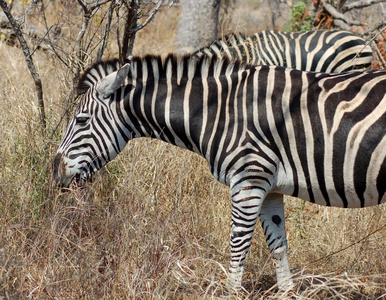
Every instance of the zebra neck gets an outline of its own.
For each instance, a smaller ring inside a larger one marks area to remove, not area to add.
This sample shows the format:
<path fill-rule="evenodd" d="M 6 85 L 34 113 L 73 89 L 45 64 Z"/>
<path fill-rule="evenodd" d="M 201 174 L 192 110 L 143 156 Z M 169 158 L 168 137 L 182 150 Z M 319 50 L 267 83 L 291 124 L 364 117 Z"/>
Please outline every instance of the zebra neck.
<path fill-rule="evenodd" d="M 203 155 L 205 151 L 205 143 L 201 135 L 203 124 L 208 122 L 208 111 L 203 102 L 208 102 L 212 95 L 208 94 L 206 99 L 202 99 L 202 93 L 197 97 L 192 90 L 197 90 L 198 86 L 203 84 L 201 79 L 197 78 L 190 80 L 183 80 L 179 83 L 175 80 L 164 78 L 157 80 L 148 80 L 144 83 L 136 79 L 133 83 L 135 89 L 131 91 L 125 105 L 128 118 L 128 127 L 130 127 L 134 137 L 147 137 L 156 138 L 177 146 L 184 148 Z"/>

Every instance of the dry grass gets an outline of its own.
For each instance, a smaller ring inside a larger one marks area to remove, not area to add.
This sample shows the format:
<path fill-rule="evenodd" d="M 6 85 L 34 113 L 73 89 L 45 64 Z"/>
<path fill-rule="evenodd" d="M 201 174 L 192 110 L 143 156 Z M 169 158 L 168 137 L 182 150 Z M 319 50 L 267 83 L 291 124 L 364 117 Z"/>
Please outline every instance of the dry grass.
<path fill-rule="evenodd" d="M 54 187 L 50 175 L 52 158 L 60 139 L 59 132 L 51 140 L 41 137 L 38 122 L 35 97 L 30 78 L 19 50 L 0 43 L 0 99 L 2 109 L 0 113 L 0 247 L 0 299 L 207 299 L 228 297 L 225 285 L 229 254 L 230 199 L 227 188 L 216 182 L 208 171 L 205 161 L 199 156 L 155 140 L 143 139 L 131 142 L 123 153 L 106 168 L 102 170 L 85 189 L 63 194 Z M 228 296 L 232 299 L 380 299 L 386 296 L 386 271 L 385 206 L 354 210 L 346 210 L 320 207 L 290 197 L 286 201 L 287 226 L 289 239 L 289 257 L 297 285 L 296 291 L 280 293 L 276 290 L 274 273 L 262 232 L 258 227 L 247 262 L 244 279 L 245 290 L 242 294 Z M 46 54 L 37 53 L 35 57 L 45 88 L 49 131 L 55 127 L 62 111 L 60 100 L 65 91 L 62 80 L 65 70 Z M 169 35 L 163 33 L 161 25 L 172 29 L 171 15 L 164 14 L 138 35 L 137 54 L 143 51 L 161 53 L 171 50 L 174 31 Z"/>

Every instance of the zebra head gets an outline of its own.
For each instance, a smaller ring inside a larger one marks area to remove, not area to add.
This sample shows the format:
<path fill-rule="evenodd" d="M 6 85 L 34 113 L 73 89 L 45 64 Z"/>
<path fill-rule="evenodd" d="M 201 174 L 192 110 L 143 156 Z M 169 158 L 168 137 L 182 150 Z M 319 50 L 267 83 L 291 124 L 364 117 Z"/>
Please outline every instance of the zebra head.
<path fill-rule="evenodd" d="M 129 88 L 128 79 L 128 75 L 130 68 L 129 62 L 119 69 L 119 61 L 115 61 L 97 65 L 85 73 L 79 82 L 78 87 L 78 94 L 83 94 L 79 104 L 76 109 L 65 134 L 59 147 L 53 165 L 53 176 L 57 184 L 62 187 L 69 187 L 74 179 L 78 185 L 83 185 L 92 175 L 117 156 L 127 143 L 130 135 L 126 126 L 121 121 L 120 112 L 120 96 L 123 89 Z M 124 87 L 121 86 L 126 83 Z"/>

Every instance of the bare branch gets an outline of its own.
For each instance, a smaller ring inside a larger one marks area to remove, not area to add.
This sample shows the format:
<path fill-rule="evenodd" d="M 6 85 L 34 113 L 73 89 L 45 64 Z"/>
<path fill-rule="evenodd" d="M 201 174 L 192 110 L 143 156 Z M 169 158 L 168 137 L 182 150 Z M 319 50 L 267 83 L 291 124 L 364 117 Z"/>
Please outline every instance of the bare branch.
<path fill-rule="evenodd" d="M 117 9 L 116 12 L 116 16 L 118 25 L 116 29 L 116 33 L 117 43 L 119 51 L 121 51 L 121 47 L 122 47 L 120 39 L 120 28 L 119 24 L 120 20 L 119 9 Z"/>
<path fill-rule="evenodd" d="M 74 94 L 72 90 L 70 91 L 69 91 L 65 97 L 65 102 L 67 106 L 61 116 L 58 122 L 52 131 L 51 132 L 51 136 L 50 134 L 49 140 L 52 140 L 56 132 L 61 124 L 68 115 L 70 112 L 72 106 L 71 103 L 71 99 L 75 98 L 74 97 Z"/>
<path fill-rule="evenodd" d="M 53 27 L 54 26 L 56 26 L 55 30 L 61 32 L 61 25 L 58 23 L 54 24 L 49 27 L 48 26 L 47 20 L 43 3 L 41 5 L 41 15 L 42 15 L 46 30 L 47 34 L 48 34 Z M 68 64 L 57 51 L 57 45 L 53 43 L 51 38 L 48 38 L 48 43 L 50 47 L 50 49 L 63 64 L 67 67 L 68 67 Z"/>
<path fill-rule="evenodd" d="M 175 1 L 177 0 L 172 0 L 168 6 L 168 8 L 171 8 L 172 6 L 176 6 Z"/>
<path fill-rule="evenodd" d="M 355 9 L 367 7 L 377 3 L 384 2 L 386 2 L 386 0 L 362 0 L 364 1 L 359 1 L 348 4 L 343 6 L 341 9 L 342 12 L 346 12 L 350 10 Z"/>
<path fill-rule="evenodd" d="M 134 16 L 134 12 L 135 0 L 131 0 L 130 6 L 126 1 L 124 1 L 124 5 L 126 8 L 126 12 L 125 14 L 126 18 L 124 17 L 125 20 L 124 25 L 124 29 L 122 39 L 122 46 L 119 50 L 119 58 L 122 63 L 126 57 L 127 57 L 129 44 L 129 40 L 132 34 L 131 30 Z"/>
<path fill-rule="evenodd" d="M 133 13 L 132 24 L 132 28 L 136 28 L 137 27 L 138 13 L 138 7 L 139 5 L 137 0 L 134 1 Z M 131 55 L 134 47 L 134 43 L 136 35 L 136 32 L 132 32 L 131 36 L 130 37 L 129 45 L 128 49 L 127 56 Z"/>
<path fill-rule="evenodd" d="M 140 30 L 148 24 L 153 19 L 155 15 L 159 10 L 161 6 L 164 2 L 166 0 L 158 0 L 157 5 L 154 9 L 150 16 L 147 19 L 147 20 L 140 25 L 130 31 L 135 32 L 136 32 Z"/>
<path fill-rule="evenodd" d="M 121 61 L 123 61 L 132 53 L 128 51 L 132 48 L 131 45 L 135 38 L 136 32 L 131 30 L 131 28 L 135 28 L 137 24 L 137 19 L 138 1 L 136 0 L 131 0 L 130 6 L 126 1 L 124 1 L 124 5 L 126 8 L 127 12 L 126 13 L 126 17 L 127 15 L 125 22 L 123 35 L 122 40 L 122 46 L 120 49 L 119 57 Z"/>
<path fill-rule="evenodd" d="M 83 20 L 82 24 L 81 29 L 78 34 L 76 41 L 76 48 L 77 58 L 81 60 L 82 56 L 81 51 L 82 53 L 81 42 L 87 29 L 88 25 L 91 15 L 91 13 L 87 6 L 82 0 L 78 0 L 78 4 L 79 3 L 83 10 Z"/>
<path fill-rule="evenodd" d="M 363 23 L 358 21 L 354 21 L 349 19 L 341 13 L 336 10 L 332 5 L 326 2 L 326 0 L 321 0 L 321 3 L 324 9 L 336 20 L 341 20 L 345 22 L 346 24 L 351 25 L 357 25 L 359 26 L 364 25 Z"/>
<path fill-rule="evenodd" d="M 111 1 L 113 0 L 107 0 L 99 1 L 100 0 L 96 1 L 96 3 L 90 6 L 89 9 L 91 11 L 92 11 L 106 3 L 110 2 Z"/>
<path fill-rule="evenodd" d="M 95 10 L 104 4 L 109 2 L 112 0 L 101 0 L 95 1 L 97 2 L 92 5 L 88 6 L 89 5 L 82 0 L 77 0 L 83 10 L 83 20 L 81 29 L 79 33 L 78 34 L 76 41 L 76 53 L 78 61 L 79 62 L 83 62 L 84 60 L 84 55 L 82 47 L 82 42 L 90 21 L 92 15 Z M 80 69 L 78 66 L 75 71 L 74 81 L 79 75 L 80 73 Z"/>
<path fill-rule="evenodd" d="M 343 21 L 338 19 L 334 19 L 333 22 L 334 25 L 344 30 L 349 31 L 351 30 L 351 26 L 346 23 Z"/>
<path fill-rule="evenodd" d="M 341 11 L 342 8 L 345 4 L 347 0 L 342 0 L 338 1 L 337 5 L 338 11 Z"/>
<path fill-rule="evenodd" d="M 84 11 L 87 11 L 88 10 L 87 5 L 83 0 L 77 0 L 77 1 Z"/>
<path fill-rule="evenodd" d="M 111 25 L 113 12 L 116 5 L 115 1 L 112 1 L 109 9 L 104 31 L 101 44 L 99 49 L 97 57 L 97 61 L 99 61 L 102 59 L 103 53 L 106 47 L 106 43 L 107 37 L 110 32 L 110 27 Z"/>
<path fill-rule="evenodd" d="M 47 40 L 49 42 L 48 45 L 43 46 L 44 49 L 48 50 L 53 50 L 54 48 L 53 44 L 52 43 L 50 38 L 45 38 L 48 36 L 49 36 L 51 30 L 55 27 L 60 26 L 58 23 L 54 23 L 56 24 L 52 24 L 49 28 L 48 27 L 46 33 L 40 38 L 39 39 L 35 48 L 32 52 L 31 55 L 33 55 L 36 50 L 43 45 L 42 44 L 42 43 L 46 43 Z"/>

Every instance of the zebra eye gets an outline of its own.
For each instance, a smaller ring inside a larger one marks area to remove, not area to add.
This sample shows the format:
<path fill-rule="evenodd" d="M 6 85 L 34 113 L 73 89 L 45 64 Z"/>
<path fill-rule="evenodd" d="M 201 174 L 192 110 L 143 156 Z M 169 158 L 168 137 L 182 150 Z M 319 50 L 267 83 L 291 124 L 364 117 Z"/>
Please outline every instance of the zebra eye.
<path fill-rule="evenodd" d="M 76 124 L 79 125 L 85 125 L 87 122 L 89 118 L 88 116 L 78 116 L 80 117 L 76 117 Z"/>

